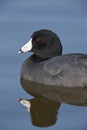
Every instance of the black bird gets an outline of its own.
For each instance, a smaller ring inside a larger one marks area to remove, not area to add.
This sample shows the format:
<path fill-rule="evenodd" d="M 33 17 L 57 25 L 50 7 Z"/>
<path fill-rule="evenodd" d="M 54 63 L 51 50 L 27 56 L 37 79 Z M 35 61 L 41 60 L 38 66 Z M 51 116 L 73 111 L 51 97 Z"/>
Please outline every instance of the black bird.
<path fill-rule="evenodd" d="M 60 40 L 56 34 L 49 30 L 43 29 L 33 33 L 28 43 L 23 46 L 19 51 L 19 53 L 29 52 L 33 52 L 33 56 L 32 54 L 23 64 L 21 70 L 21 77 L 27 80 L 44 84 L 49 85 L 55 86 L 70 87 L 87 87 L 87 54 L 83 54 L 77 53 L 62 55 L 62 46 Z"/>

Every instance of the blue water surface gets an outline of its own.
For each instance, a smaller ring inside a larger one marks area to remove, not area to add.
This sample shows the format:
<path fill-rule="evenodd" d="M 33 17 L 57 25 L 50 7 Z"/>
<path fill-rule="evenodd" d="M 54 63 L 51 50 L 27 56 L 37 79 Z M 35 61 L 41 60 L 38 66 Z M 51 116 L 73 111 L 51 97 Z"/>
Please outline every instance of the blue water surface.
<path fill-rule="evenodd" d="M 57 33 L 59 36 L 63 45 L 63 53 L 70 53 L 74 52 L 87 53 L 87 1 L 85 0 L 42 0 L 44 1 L 38 0 L 0 0 L 0 80 L 1 78 L 0 87 L 0 130 L 27 130 L 29 129 L 34 130 L 41 129 L 41 128 L 32 125 L 30 115 L 27 111 L 17 100 L 19 97 L 28 98 L 33 98 L 25 92 L 21 87 L 19 78 L 21 65 L 23 62 L 30 54 L 26 53 L 26 54 L 19 55 L 18 52 L 19 48 L 25 43 L 29 40 L 29 38 L 34 31 L 42 28 L 49 29 Z M 53 130 L 53 129 L 62 130 L 87 130 L 87 107 L 82 107 L 74 106 L 66 104 L 62 104 L 60 109 L 59 111 L 58 120 L 55 125 L 42 129 L 48 129 Z"/>

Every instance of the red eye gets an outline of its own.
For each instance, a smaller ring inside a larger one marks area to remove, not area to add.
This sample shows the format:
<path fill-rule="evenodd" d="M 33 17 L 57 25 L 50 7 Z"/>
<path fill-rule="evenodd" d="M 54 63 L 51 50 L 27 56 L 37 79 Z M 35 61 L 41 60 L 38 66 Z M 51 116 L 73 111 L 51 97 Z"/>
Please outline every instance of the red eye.
<path fill-rule="evenodd" d="M 37 39 L 36 37 L 36 42 L 38 42 L 39 43 L 41 39 L 38 37 Z"/>

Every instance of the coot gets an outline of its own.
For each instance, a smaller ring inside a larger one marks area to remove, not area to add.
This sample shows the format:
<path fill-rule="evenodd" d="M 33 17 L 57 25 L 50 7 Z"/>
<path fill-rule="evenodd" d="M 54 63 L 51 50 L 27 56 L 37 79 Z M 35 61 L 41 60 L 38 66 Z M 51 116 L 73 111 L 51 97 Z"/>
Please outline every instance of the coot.
<path fill-rule="evenodd" d="M 87 87 L 87 54 L 82 54 L 78 53 L 68 54 L 62 55 L 62 47 L 61 42 L 57 34 L 49 30 L 44 29 L 34 32 L 31 36 L 29 42 L 24 45 L 19 51 L 19 53 L 29 52 L 33 52 L 33 53 L 27 60 L 26 59 L 22 65 L 21 72 L 20 76 L 24 79 L 27 80 L 43 84 L 52 86 L 52 87 L 56 86 L 56 87 L 60 86 L 58 87 Z"/>

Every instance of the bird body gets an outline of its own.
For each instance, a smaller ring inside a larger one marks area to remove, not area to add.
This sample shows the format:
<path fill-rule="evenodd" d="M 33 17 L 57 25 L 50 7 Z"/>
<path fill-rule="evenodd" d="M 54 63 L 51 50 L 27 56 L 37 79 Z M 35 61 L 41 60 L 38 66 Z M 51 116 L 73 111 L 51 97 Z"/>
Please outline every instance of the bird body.
<path fill-rule="evenodd" d="M 76 54 L 72 53 L 74 54 L 68 54 L 61 56 L 57 56 L 53 58 L 46 60 L 42 60 L 37 58 L 33 55 L 24 62 L 21 69 L 21 77 L 27 80 L 44 84 L 49 85 L 55 86 L 70 87 L 87 87 L 87 55 L 85 54 Z"/>

